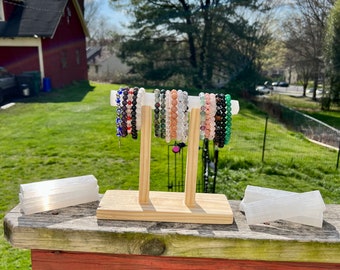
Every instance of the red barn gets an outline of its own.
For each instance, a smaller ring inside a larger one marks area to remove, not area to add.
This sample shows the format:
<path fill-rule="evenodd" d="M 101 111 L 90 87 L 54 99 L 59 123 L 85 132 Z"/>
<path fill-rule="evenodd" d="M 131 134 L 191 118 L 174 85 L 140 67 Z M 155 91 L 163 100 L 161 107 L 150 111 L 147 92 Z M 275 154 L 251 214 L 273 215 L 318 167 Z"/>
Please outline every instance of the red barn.
<path fill-rule="evenodd" d="M 54 88 L 62 87 L 69 84 L 73 81 L 87 80 L 86 38 L 88 31 L 83 17 L 84 5 L 83 0 L 8 0 L 4 1 L 0 1 L 0 66 L 4 67 L 11 73 L 18 74 L 29 71 L 40 71 L 41 78 L 48 78 Z"/>

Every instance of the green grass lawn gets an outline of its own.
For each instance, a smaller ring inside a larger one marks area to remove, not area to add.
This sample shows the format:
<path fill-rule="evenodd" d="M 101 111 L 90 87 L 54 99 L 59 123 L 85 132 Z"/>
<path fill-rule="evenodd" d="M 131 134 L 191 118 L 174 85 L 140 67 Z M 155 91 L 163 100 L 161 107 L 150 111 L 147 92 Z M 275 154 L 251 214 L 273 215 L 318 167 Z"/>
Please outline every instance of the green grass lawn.
<path fill-rule="evenodd" d="M 2 223 L 4 215 L 18 203 L 18 194 L 20 184 L 52 179 L 92 174 L 97 178 L 101 194 L 108 189 L 138 189 L 139 151 L 139 141 L 124 137 L 120 143 L 115 134 L 115 110 L 109 104 L 110 89 L 118 89 L 119 85 L 79 83 L 67 88 L 55 90 L 49 93 L 42 93 L 38 96 L 16 101 L 16 105 L 6 110 L 0 110 L 0 188 L 2 196 L 0 198 L 1 237 L 0 242 L 0 269 L 30 269 L 29 252 L 12 248 L 4 239 Z M 266 116 L 251 104 L 240 101 L 241 112 L 233 117 L 233 131 L 230 143 L 219 151 L 219 172 L 217 180 L 217 192 L 226 194 L 229 199 L 241 199 L 248 184 L 300 192 L 319 189 L 326 203 L 340 203 L 340 181 L 339 170 L 336 170 L 337 151 L 322 147 L 309 142 L 300 134 L 289 131 L 273 119 L 269 119 L 268 126 L 264 162 L 261 161 L 264 130 Z M 163 140 L 155 138 L 152 141 L 150 190 L 166 191 L 168 174 L 167 166 L 168 156 L 168 146 Z"/>

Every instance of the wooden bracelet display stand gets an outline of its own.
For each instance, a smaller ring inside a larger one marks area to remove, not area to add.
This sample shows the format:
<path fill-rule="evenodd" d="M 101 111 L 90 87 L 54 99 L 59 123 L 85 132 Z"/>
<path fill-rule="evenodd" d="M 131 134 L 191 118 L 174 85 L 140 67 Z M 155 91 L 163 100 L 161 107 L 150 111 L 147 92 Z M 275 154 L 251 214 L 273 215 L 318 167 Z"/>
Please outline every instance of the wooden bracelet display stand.
<path fill-rule="evenodd" d="M 97 210 L 97 219 L 124 220 L 174 222 L 210 224 L 233 224 L 233 213 L 225 194 L 196 193 L 196 186 L 198 161 L 200 122 L 200 117 L 199 100 L 195 97 L 189 97 L 189 109 L 191 109 L 189 127 L 186 169 L 185 188 L 185 192 L 166 192 L 150 191 L 150 170 L 151 148 L 152 118 L 152 107 L 154 103 L 153 94 L 146 93 L 145 103 L 142 107 L 142 116 L 140 158 L 139 185 L 139 191 L 131 190 L 110 190 L 106 191 L 101 201 Z M 238 101 L 232 101 L 233 110 L 233 114 L 238 113 Z M 115 104 L 113 101 L 116 91 L 112 91 L 111 96 L 111 106 Z"/>

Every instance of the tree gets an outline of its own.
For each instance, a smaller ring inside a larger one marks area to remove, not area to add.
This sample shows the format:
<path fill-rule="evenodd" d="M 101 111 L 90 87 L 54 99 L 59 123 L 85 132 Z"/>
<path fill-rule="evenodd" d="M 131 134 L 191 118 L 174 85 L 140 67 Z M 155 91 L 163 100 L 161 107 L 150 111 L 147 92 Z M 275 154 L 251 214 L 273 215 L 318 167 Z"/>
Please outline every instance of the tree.
<path fill-rule="evenodd" d="M 307 31 L 307 28 L 312 27 L 304 20 L 299 17 L 295 17 L 284 24 L 284 28 L 287 35 L 285 39 L 284 43 L 287 49 L 286 58 L 287 63 L 294 66 L 296 71 L 298 74 L 298 79 L 302 82 L 303 88 L 303 96 L 306 96 L 306 91 L 308 84 L 309 80 L 314 78 L 315 72 L 318 78 L 319 76 L 315 71 L 319 69 L 319 57 L 317 57 L 321 46 L 316 44 L 318 43 L 312 41 L 316 40 L 309 35 L 311 32 L 313 35 L 313 31 Z"/>
<path fill-rule="evenodd" d="M 89 40 L 97 43 L 97 41 L 100 45 L 104 45 L 107 43 L 107 39 L 111 39 L 111 36 L 115 30 L 113 25 L 110 24 L 108 18 L 107 18 L 101 14 L 101 4 L 99 0 L 85 0 L 84 5 L 84 11 L 85 9 L 84 16 L 85 22 L 90 32 L 90 36 Z"/>
<path fill-rule="evenodd" d="M 326 36 L 325 43 L 326 56 L 325 56 L 328 69 L 327 68 L 328 74 L 330 81 L 330 85 L 329 100 L 340 102 L 340 50 L 339 46 L 340 42 L 340 1 L 338 0 L 335 4 L 329 16 L 327 32 Z M 326 104 L 329 108 L 330 104 Z"/>
<path fill-rule="evenodd" d="M 316 90 L 318 86 L 319 79 L 322 75 L 324 67 L 324 55 L 323 46 L 325 35 L 326 26 L 328 14 L 334 3 L 334 0 L 295 0 L 294 7 L 297 13 L 292 13 L 291 19 L 284 24 L 285 33 L 287 34 L 285 41 L 287 48 L 295 54 L 296 58 L 297 64 L 308 64 L 311 70 L 304 68 L 302 71 L 304 76 L 310 75 L 314 82 L 313 99 L 316 99 Z"/>
<path fill-rule="evenodd" d="M 229 80 L 238 76 L 245 71 L 257 71 L 257 60 L 261 50 L 268 41 L 268 35 L 260 21 L 258 21 L 256 15 L 270 10 L 265 1 L 253 0 L 236 1 L 224 0 L 202 0 L 198 1 L 182 0 L 132 0 L 130 6 L 134 19 L 130 26 L 131 35 L 123 37 L 120 50 L 122 59 L 127 63 L 146 80 L 163 81 L 177 76 L 185 80 L 186 85 L 201 88 L 210 88 L 219 80 Z M 115 3 L 120 1 L 110 0 Z"/>

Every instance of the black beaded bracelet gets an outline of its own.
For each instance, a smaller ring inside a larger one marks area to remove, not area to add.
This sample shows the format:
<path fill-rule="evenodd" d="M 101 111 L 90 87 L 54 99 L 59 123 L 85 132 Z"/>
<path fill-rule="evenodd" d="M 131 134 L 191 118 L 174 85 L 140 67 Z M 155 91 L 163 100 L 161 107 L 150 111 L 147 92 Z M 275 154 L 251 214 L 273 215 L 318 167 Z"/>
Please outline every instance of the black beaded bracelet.
<path fill-rule="evenodd" d="M 136 86 L 133 90 L 132 102 L 131 111 L 131 134 L 133 139 L 137 139 L 138 135 L 137 130 L 137 112 L 136 114 L 137 106 L 137 101 L 138 89 Z"/>
<path fill-rule="evenodd" d="M 225 98 L 224 94 L 220 94 L 222 93 L 216 95 L 216 106 L 215 123 L 216 127 L 215 134 L 214 143 L 221 149 L 224 145 L 225 137 L 225 133 L 226 129 L 225 124 L 226 111 L 225 104 Z"/>
<path fill-rule="evenodd" d="M 127 135 L 127 109 L 128 97 L 128 93 L 129 89 L 128 88 L 124 88 L 123 90 L 122 103 L 121 110 L 122 108 L 121 115 L 122 113 L 121 121 L 122 119 L 121 128 L 121 135 L 122 137 L 126 137 Z"/>
<path fill-rule="evenodd" d="M 166 92 L 163 88 L 160 92 L 160 104 L 161 102 L 160 108 L 161 106 L 160 113 L 160 137 L 164 139 L 166 134 L 166 104 L 165 100 L 166 100 L 165 96 L 165 92 Z"/>
<path fill-rule="evenodd" d="M 161 133 L 160 135 L 160 91 L 159 89 L 155 89 L 154 92 L 155 101 L 154 116 L 154 133 L 156 137 L 160 137 Z"/>

